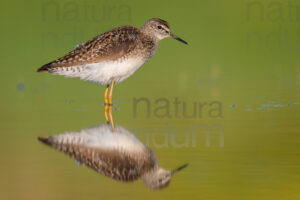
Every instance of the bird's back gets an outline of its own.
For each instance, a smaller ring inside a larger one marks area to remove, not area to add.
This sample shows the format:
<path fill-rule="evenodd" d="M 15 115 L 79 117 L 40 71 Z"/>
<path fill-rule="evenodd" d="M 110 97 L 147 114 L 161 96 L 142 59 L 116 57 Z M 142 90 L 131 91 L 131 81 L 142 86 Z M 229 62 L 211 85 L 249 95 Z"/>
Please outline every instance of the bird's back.
<path fill-rule="evenodd" d="M 131 26 L 122 26 L 104 33 L 90 40 L 85 43 L 79 45 L 73 50 L 64 56 L 53 61 L 45 65 L 38 69 L 38 72 L 50 71 L 59 68 L 74 66 L 80 66 L 93 63 L 97 63 L 105 61 L 112 61 L 129 56 L 136 50 L 147 49 L 145 45 L 149 46 L 148 49 L 150 51 L 155 49 L 155 44 L 151 42 L 151 38 L 145 38 L 139 29 L 135 27 Z"/>

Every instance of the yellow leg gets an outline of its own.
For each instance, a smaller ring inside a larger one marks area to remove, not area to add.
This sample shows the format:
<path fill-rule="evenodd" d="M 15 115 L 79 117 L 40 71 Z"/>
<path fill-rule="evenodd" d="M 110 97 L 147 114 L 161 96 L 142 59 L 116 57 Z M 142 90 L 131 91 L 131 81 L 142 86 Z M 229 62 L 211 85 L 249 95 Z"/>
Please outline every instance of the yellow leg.
<path fill-rule="evenodd" d="M 112 108 L 114 107 L 110 106 L 109 107 L 109 114 L 110 122 L 113 132 L 115 130 L 113 117 L 112 112 Z"/>
<path fill-rule="evenodd" d="M 107 85 L 104 96 L 105 105 L 109 104 L 108 103 L 108 97 L 109 85 Z"/>
<path fill-rule="evenodd" d="M 111 87 L 109 95 L 109 103 L 112 107 L 112 97 L 114 86 L 115 81 L 116 80 L 112 79 Z"/>
<path fill-rule="evenodd" d="M 106 120 L 106 124 L 107 123 L 111 122 L 109 120 L 108 114 L 109 108 L 110 106 L 107 104 L 105 104 L 104 115 Z"/>
<path fill-rule="evenodd" d="M 104 115 L 106 120 L 106 123 L 111 125 L 113 131 L 115 130 L 113 117 L 112 113 L 113 111 L 113 107 L 110 105 L 106 104 L 105 107 L 104 111 Z"/>

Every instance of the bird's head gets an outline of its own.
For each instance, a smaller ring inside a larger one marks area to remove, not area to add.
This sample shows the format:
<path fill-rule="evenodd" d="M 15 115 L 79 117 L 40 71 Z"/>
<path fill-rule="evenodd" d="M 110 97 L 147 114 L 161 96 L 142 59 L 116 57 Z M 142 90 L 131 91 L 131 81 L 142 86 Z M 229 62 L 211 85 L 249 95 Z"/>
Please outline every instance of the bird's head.
<path fill-rule="evenodd" d="M 150 172 L 149 172 L 142 177 L 142 179 L 147 186 L 151 189 L 157 190 L 155 189 L 161 189 L 167 187 L 169 184 L 173 175 L 177 172 L 188 166 L 188 164 L 185 164 L 174 170 L 170 171 L 159 167 L 156 169 Z"/>
<path fill-rule="evenodd" d="M 188 43 L 175 35 L 170 31 L 170 27 L 167 21 L 157 18 L 152 18 L 145 23 L 142 28 L 142 31 L 158 40 L 158 41 L 169 37 L 173 38 L 185 44 L 189 44 Z"/>

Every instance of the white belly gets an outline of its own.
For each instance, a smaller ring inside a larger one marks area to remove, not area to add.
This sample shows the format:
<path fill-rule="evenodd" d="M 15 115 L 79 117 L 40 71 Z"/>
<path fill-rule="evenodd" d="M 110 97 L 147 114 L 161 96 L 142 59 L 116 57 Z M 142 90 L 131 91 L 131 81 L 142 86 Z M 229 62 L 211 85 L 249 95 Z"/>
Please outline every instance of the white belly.
<path fill-rule="evenodd" d="M 126 59 L 121 59 L 114 61 L 110 61 L 90 64 L 68 67 L 64 67 L 53 69 L 51 72 L 55 74 L 62 75 L 72 78 L 81 78 L 79 79 L 95 82 L 99 84 L 108 85 L 106 84 L 111 84 L 113 78 L 117 84 L 118 83 L 126 79 L 130 76 L 140 67 L 145 63 L 145 60 L 140 58 L 130 58 Z"/>
<path fill-rule="evenodd" d="M 127 130 L 119 126 L 116 126 L 114 132 L 109 125 L 105 125 L 101 125 L 89 128 L 83 129 L 78 132 L 69 132 L 52 137 L 55 142 L 62 144 L 68 144 L 79 145 L 85 147 L 92 147 L 105 150 L 119 150 L 129 152 L 143 152 L 146 148 L 144 144 L 139 141 L 136 137 Z"/>

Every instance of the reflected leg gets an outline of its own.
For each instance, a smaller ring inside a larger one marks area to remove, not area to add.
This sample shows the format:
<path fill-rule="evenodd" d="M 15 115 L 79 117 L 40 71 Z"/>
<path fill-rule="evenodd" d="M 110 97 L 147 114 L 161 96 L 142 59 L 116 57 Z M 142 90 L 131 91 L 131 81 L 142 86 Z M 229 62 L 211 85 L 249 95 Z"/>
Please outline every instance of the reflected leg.
<path fill-rule="evenodd" d="M 113 117 L 112 113 L 113 107 L 111 106 L 109 106 L 109 114 L 110 122 L 113 132 L 115 130 Z"/>
<path fill-rule="evenodd" d="M 113 104 L 112 103 L 112 96 L 115 82 L 115 79 L 112 79 L 111 87 L 109 95 L 109 103 L 112 107 Z"/>

